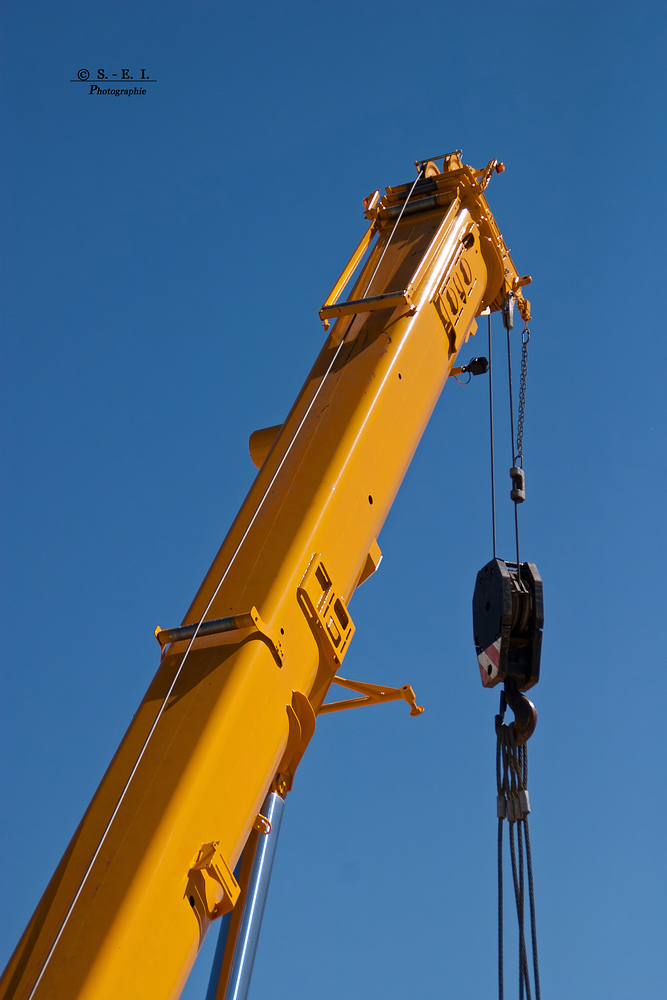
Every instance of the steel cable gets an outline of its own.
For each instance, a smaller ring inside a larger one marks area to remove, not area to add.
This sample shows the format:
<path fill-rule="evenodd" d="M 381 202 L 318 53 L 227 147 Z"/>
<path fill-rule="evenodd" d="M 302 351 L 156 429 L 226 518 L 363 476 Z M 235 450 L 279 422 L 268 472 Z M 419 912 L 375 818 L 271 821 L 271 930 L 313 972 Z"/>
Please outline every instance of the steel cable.
<path fill-rule="evenodd" d="M 509 382 L 509 397 L 510 419 L 512 454 L 512 464 L 516 467 L 515 433 L 514 422 L 513 393 L 512 368 L 511 355 L 510 329 L 507 329 L 508 374 Z M 516 548 L 517 574 L 520 583 L 521 574 L 518 511 L 518 504 L 514 503 L 514 509 Z"/>
<path fill-rule="evenodd" d="M 350 322 L 318 387 L 277 468 L 214 591 L 196 627 L 151 727 L 100 840 L 38 975 L 27 1000 L 32 1000 L 96 861 L 129 788 L 186 662 L 200 629 L 245 541 L 294 444 L 317 399 L 340 353 L 356 317 L 356 313 L 351 318 Z M 376 275 L 403 215 L 408 202 L 423 173 L 422 168 L 412 186 L 366 288 L 364 298 L 367 293 Z"/>
<path fill-rule="evenodd" d="M 504 774 L 501 765 L 504 760 L 501 745 L 500 734 L 501 716 L 496 716 L 497 737 L 496 746 L 496 772 L 498 812 L 498 947 L 498 990 L 499 1000 L 504 1000 L 504 936 L 503 913 L 504 902 L 503 897 L 503 816 L 499 805 L 504 800 Z"/>
<path fill-rule="evenodd" d="M 530 910 L 532 951 L 535 992 L 536 1000 L 541 1000 L 539 969 L 535 907 L 534 888 L 532 862 L 528 821 L 526 816 L 523 821 L 524 834 L 526 846 L 527 867 L 528 877 Z"/>
<path fill-rule="evenodd" d="M 509 840 L 511 863 L 517 918 L 519 915 L 519 888 L 514 835 L 514 823 L 509 823 Z M 521 936 L 519 933 L 519 1000 L 523 1000 L 524 995 L 523 958 L 523 952 L 521 946 Z"/>
<path fill-rule="evenodd" d="M 532 1000 L 532 990 L 525 930 L 526 904 L 526 881 L 530 915 L 531 949 L 535 1000 L 541 1000 L 536 923 L 535 899 L 531 847 L 527 816 L 529 809 L 527 794 L 528 762 L 527 745 L 516 746 L 512 727 L 502 722 L 506 702 L 501 695 L 501 713 L 496 718 L 497 743 L 496 750 L 496 776 L 499 799 L 498 806 L 499 827 L 498 834 L 498 1000 L 504 1000 L 503 881 L 503 817 L 507 817 L 512 876 L 518 923 L 519 965 L 519 1000 Z"/>
<path fill-rule="evenodd" d="M 516 829 L 519 883 L 519 894 L 517 900 L 517 910 L 520 932 L 520 959 L 523 978 L 524 978 L 527 1000 L 531 1000 L 531 995 L 525 936 L 525 908 L 524 885 L 524 855 L 521 822 L 517 822 L 513 824 Z"/>
<path fill-rule="evenodd" d="M 492 343 L 491 313 L 489 309 L 488 322 L 488 342 L 489 364 L 489 403 L 490 425 L 490 444 L 491 488 L 492 522 L 493 554 L 494 560 L 496 557 L 497 550 L 496 537 L 496 509 L 495 486 L 495 461 L 493 405 Z"/>
<path fill-rule="evenodd" d="M 379 269 L 382 262 L 397 229 L 412 194 L 424 171 L 423 166 L 419 171 L 417 176 L 411 188 L 398 216 L 376 266 L 370 279 L 367 284 L 364 292 L 362 298 L 365 298 Z"/>
<path fill-rule="evenodd" d="M 109 833 L 143 757 L 171 696 L 202 625 L 234 563 L 274 484 L 339 355 L 356 316 L 354 314 L 318 387 L 285 452 L 251 519 L 229 561 L 197 625 L 149 731 L 95 851 L 63 920 L 27 999 L 32 1000 L 47 968 Z"/>

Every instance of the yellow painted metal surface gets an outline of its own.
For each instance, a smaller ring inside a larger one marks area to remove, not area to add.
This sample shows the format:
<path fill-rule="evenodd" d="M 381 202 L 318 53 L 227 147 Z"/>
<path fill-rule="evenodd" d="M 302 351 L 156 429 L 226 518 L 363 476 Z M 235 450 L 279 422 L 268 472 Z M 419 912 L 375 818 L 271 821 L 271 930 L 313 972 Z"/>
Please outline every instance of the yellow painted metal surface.
<path fill-rule="evenodd" d="M 254 465 L 260 469 L 265 460 L 281 428 L 281 424 L 269 427 L 258 429 L 251 434 L 249 441 L 249 452 Z"/>
<path fill-rule="evenodd" d="M 408 293 L 397 305 L 343 315 L 337 320 L 275 440 L 261 441 L 261 469 L 183 622 L 198 622 L 224 575 L 206 620 L 258 612 L 264 624 L 197 638 L 161 715 L 161 706 L 188 646 L 186 641 L 172 643 L 0 982 L 0 997 L 10 1000 L 140 1000 L 178 998 L 210 923 L 234 904 L 237 892 L 232 874 L 270 786 L 285 794 L 314 729 L 315 718 L 355 631 L 348 606 L 357 585 L 375 570 L 381 557 L 376 540 L 462 343 L 476 330 L 475 318 L 487 306 L 499 308 L 503 295 L 520 287 L 517 274 L 482 193 L 488 177 L 450 158 L 441 176 L 427 170 L 428 193 L 416 189 L 412 200 L 425 202 L 415 214 L 405 212 L 370 287 L 366 287 L 394 227 L 408 184 L 390 190 L 367 211 L 375 244 L 347 301 L 391 293 Z M 159 720 L 137 767 L 146 738 L 159 715 Z M 344 291 L 339 281 L 330 300 Z"/>

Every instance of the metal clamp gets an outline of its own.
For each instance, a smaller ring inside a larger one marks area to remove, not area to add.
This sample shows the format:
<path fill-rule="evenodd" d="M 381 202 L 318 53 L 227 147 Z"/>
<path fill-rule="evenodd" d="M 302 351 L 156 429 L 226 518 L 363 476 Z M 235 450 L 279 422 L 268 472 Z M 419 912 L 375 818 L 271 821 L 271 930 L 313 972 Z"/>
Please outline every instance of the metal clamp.
<path fill-rule="evenodd" d="M 205 919 L 214 919 L 231 911 L 234 907 L 240 894 L 240 887 L 220 850 L 217 841 L 202 846 L 197 857 L 188 874 L 188 885 L 186 889 L 186 896 L 200 923 Z"/>

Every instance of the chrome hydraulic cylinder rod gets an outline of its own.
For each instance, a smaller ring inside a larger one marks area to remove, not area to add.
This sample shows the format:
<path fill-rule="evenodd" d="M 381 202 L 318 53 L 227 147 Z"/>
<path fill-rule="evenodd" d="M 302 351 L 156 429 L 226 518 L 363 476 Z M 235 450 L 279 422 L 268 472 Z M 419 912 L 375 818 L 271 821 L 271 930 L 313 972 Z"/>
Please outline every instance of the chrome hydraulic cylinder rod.
<path fill-rule="evenodd" d="M 242 889 L 239 903 L 232 913 L 228 927 L 222 926 L 213 964 L 206 1000 L 246 1000 L 249 989 L 275 854 L 285 800 L 275 792 L 270 792 L 262 808 L 262 814 L 271 824 L 270 832 L 265 834 L 253 829 L 243 854 L 239 879 Z"/>

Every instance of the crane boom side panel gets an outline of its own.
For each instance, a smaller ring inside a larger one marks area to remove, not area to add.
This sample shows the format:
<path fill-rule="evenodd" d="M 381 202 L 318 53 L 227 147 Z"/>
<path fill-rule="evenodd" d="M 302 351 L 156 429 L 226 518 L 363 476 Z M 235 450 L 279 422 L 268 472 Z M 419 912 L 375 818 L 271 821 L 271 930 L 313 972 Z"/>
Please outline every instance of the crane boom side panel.
<path fill-rule="evenodd" d="M 475 222 L 466 208 L 442 209 L 399 223 L 395 239 L 372 282 L 373 295 L 395 290 L 393 284 L 413 285 L 414 303 L 338 319 L 183 621 L 197 622 L 214 596 L 207 619 L 242 614 L 254 606 L 280 637 L 285 660 L 277 662 L 268 645 L 253 631 L 198 637 L 35 993 L 35 1000 L 135 1000 L 178 996 L 216 910 L 202 916 L 193 886 L 201 881 L 199 901 L 212 887 L 195 863 L 205 849 L 215 850 L 232 871 L 288 744 L 295 736 L 294 692 L 317 712 L 336 668 L 326 659 L 297 595 L 300 583 L 316 552 L 344 606 L 349 601 L 462 343 L 475 330 L 475 319 L 486 292 L 487 261 Z M 168 652 L 0 983 L 3 1000 L 26 1000 L 38 976 L 188 644 L 177 641 Z M 375 250 L 356 284 L 362 290 L 383 249 Z"/>

